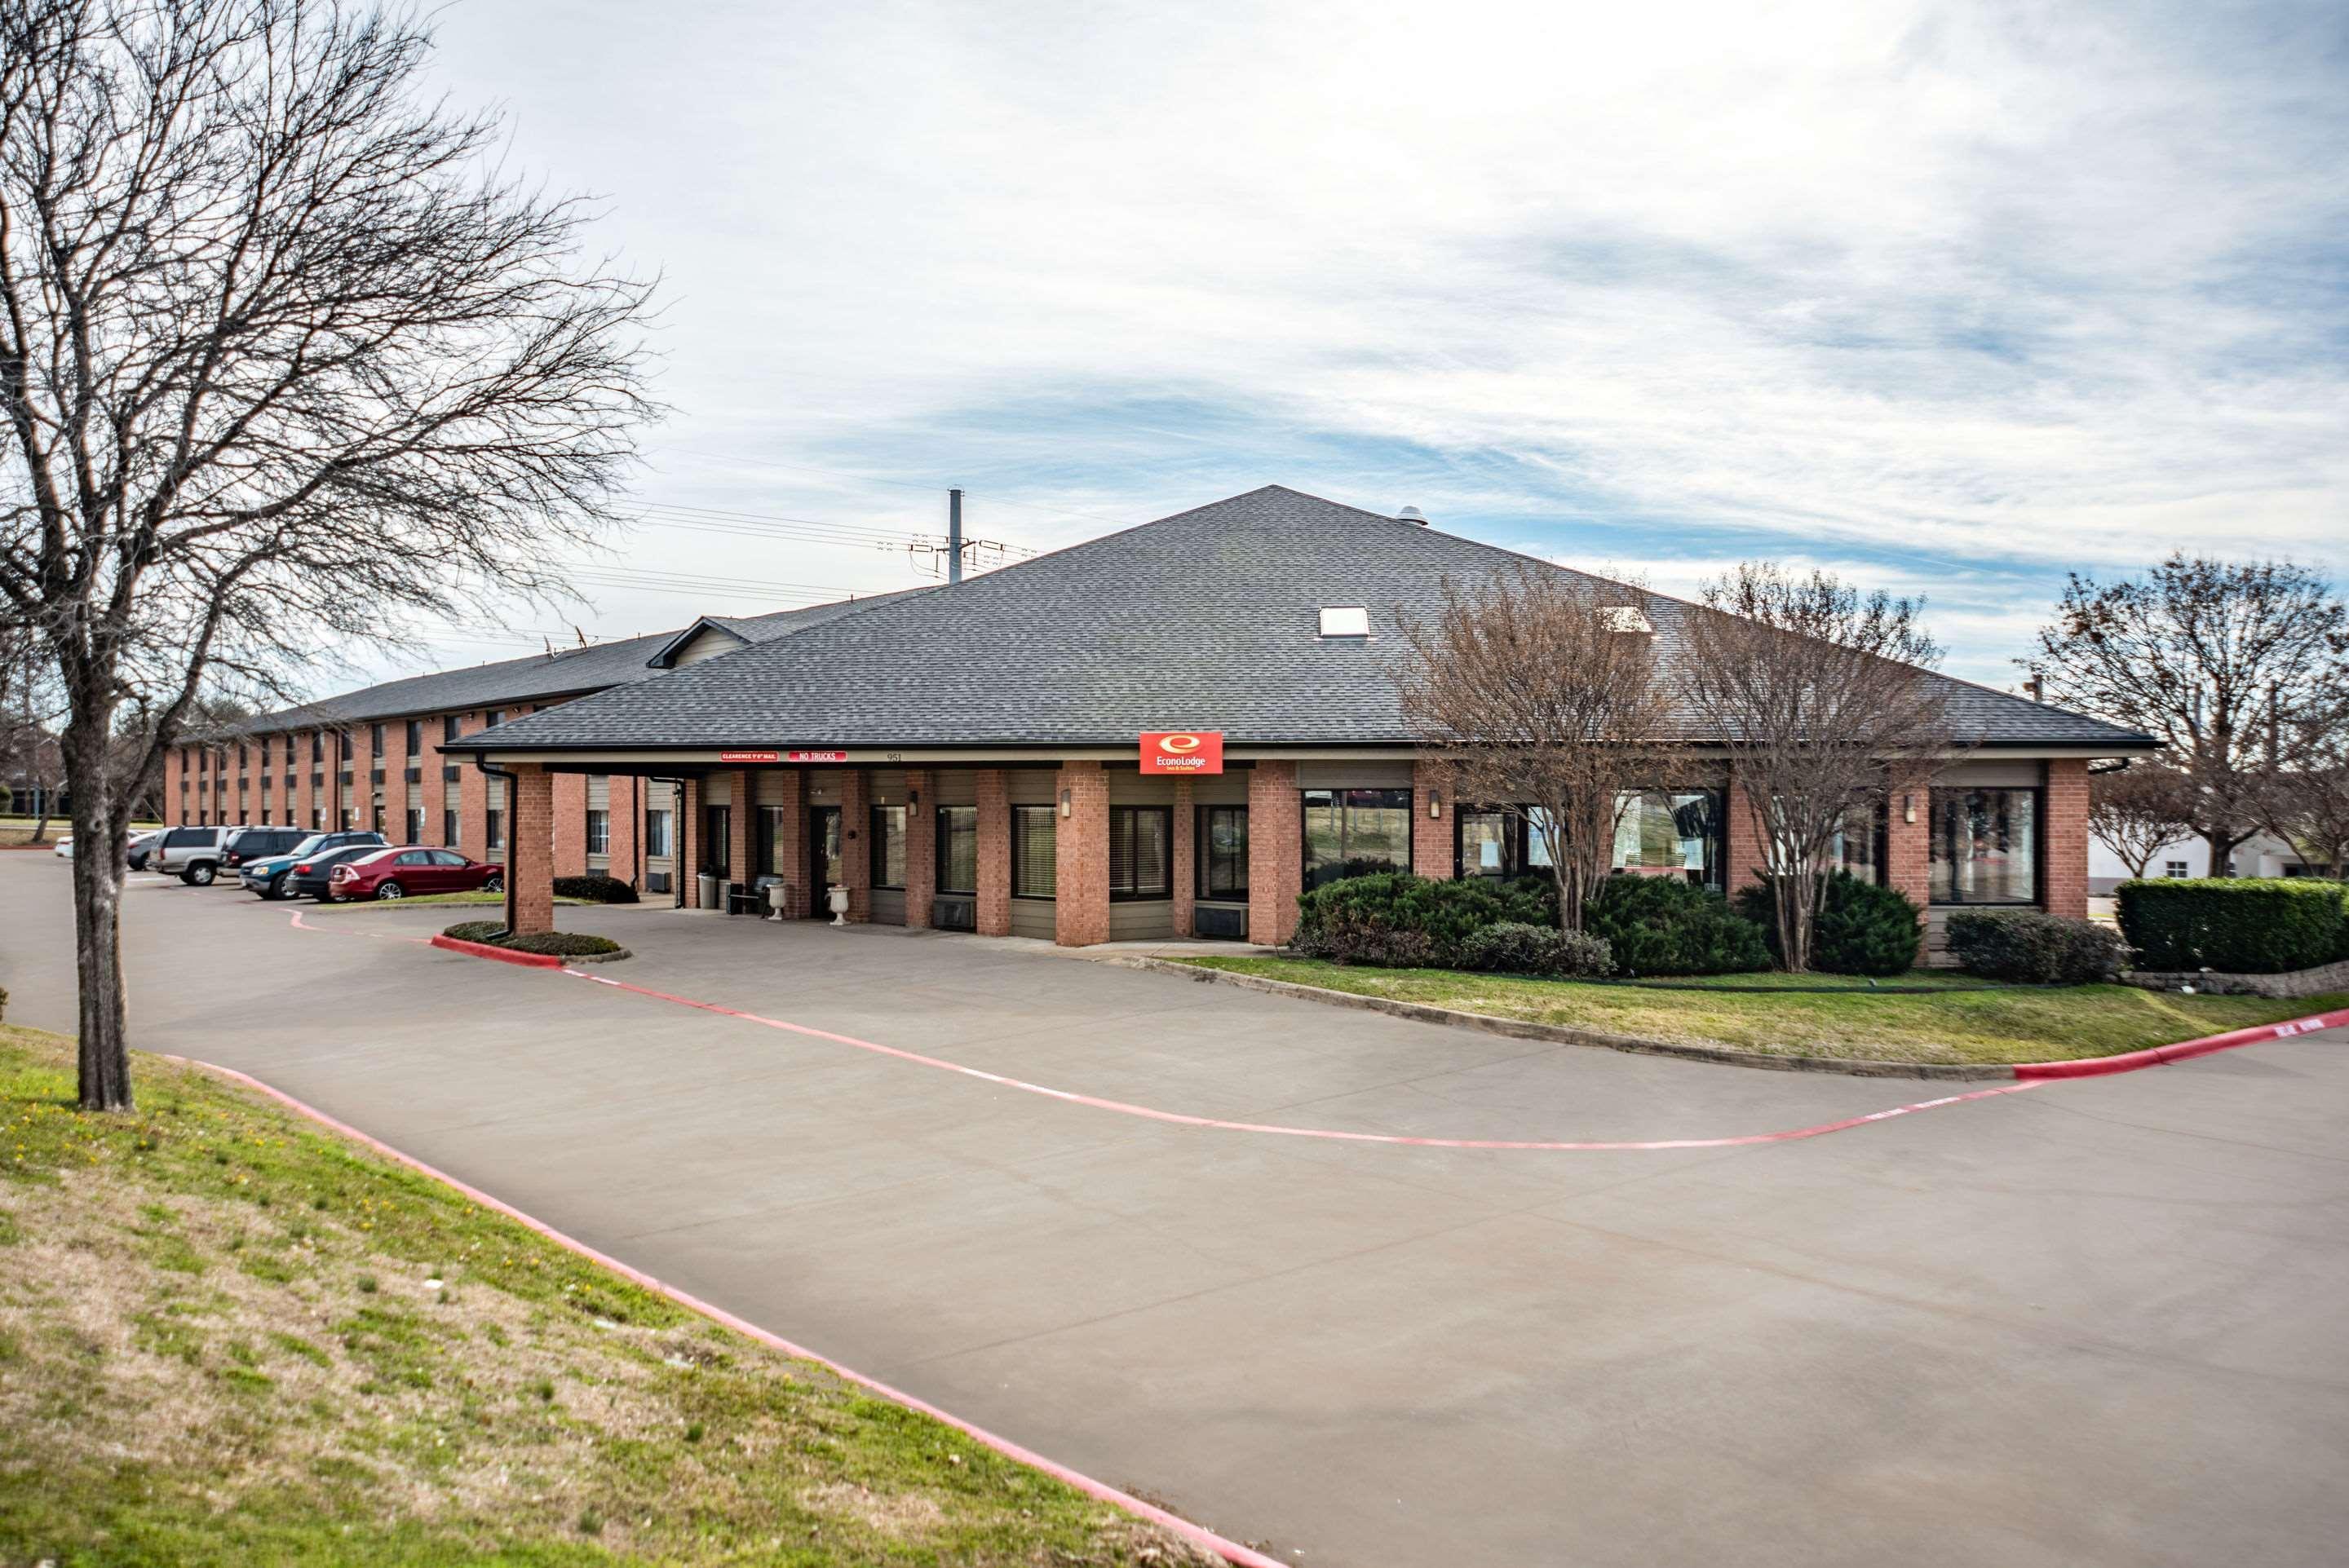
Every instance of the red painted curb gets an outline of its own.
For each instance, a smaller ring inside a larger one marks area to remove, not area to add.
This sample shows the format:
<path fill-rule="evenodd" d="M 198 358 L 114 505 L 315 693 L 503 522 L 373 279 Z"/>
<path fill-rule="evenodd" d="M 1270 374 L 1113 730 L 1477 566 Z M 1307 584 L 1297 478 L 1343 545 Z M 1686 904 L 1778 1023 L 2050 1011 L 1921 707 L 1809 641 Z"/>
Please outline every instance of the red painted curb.
<path fill-rule="evenodd" d="M 2303 1018 L 2254 1026 L 2195 1040 L 2108 1057 L 2014 1066 L 2013 1076 L 2020 1080 L 2074 1078 L 2124 1073 L 2255 1044 L 2302 1035 L 2349 1024 L 2349 1008 Z"/>
<path fill-rule="evenodd" d="M 443 949 L 519 965 L 542 968 L 562 968 L 564 961 L 557 956 L 509 950 L 489 944 L 451 938 L 442 934 L 430 937 L 429 944 Z"/>
<path fill-rule="evenodd" d="M 247 1074 L 192 1058 L 165 1055 L 161 1059 L 197 1068 L 247 1087 L 399 1164 L 442 1183 L 576 1253 L 678 1305 L 787 1355 L 820 1365 L 841 1377 L 946 1424 L 1013 1460 L 1042 1471 L 1070 1486 L 1155 1524 L 1243 1568 L 1290 1568 L 1287 1564 L 1050 1460 L 905 1392 L 789 1340 L 617 1260 L 472 1186 Z M 491 954 L 502 957 L 539 957 L 489 949 Z M 480 946 L 436 937 L 460 948 Z"/>

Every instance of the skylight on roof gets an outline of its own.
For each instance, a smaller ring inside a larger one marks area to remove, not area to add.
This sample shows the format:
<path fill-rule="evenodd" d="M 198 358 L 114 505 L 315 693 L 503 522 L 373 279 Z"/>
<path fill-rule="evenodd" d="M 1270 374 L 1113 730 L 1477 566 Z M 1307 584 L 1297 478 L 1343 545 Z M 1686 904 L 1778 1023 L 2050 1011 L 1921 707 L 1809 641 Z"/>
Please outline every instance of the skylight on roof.
<path fill-rule="evenodd" d="M 1653 625 L 1641 610 L 1632 606 L 1613 606 L 1606 609 L 1605 614 L 1610 629 L 1614 631 L 1650 634 L 1654 631 Z"/>
<path fill-rule="evenodd" d="M 1324 607 L 1319 610 L 1319 634 L 1324 637 L 1367 637 L 1371 631 L 1367 608 L 1360 606 L 1348 607 Z"/>

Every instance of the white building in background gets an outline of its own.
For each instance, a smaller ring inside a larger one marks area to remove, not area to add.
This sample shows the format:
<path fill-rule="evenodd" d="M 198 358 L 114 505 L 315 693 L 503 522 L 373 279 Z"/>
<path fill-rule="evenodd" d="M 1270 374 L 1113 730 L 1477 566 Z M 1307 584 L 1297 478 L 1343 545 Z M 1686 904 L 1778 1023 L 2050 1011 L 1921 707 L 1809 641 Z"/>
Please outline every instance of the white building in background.
<path fill-rule="evenodd" d="M 2310 874 L 2300 856 L 2281 841 L 2261 833 L 2237 846 L 2230 870 L 2223 870 L 2218 874 L 2268 878 Z M 2200 878 L 2210 874 L 2208 843 L 2199 838 L 2187 838 L 2164 846 L 2147 864 L 2149 877 Z M 2092 896 L 2107 896 L 2117 884 L 2130 878 L 2128 867 L 2115 851 L 2092 834 L 2089 842 L 2089 888 Z"/>

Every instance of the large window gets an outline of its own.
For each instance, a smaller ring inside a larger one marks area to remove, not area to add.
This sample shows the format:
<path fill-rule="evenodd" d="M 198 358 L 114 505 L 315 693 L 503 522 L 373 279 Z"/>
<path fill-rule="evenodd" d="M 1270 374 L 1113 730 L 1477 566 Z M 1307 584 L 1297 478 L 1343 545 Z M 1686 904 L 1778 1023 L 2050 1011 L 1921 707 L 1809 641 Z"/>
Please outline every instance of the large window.
<path fill-rule="evenodd" d="M 1887 816 L 1883 805 L 1847 810 L 1842 826 L 1830 846 L 1830 864 L 1865 882 L 1881 882 Z"/>
<path fill-rule="evenodd" d="M 1248 896 L 1247 809 L 1243 805 L 1196 807 L 1195 857 L 1197 872 L 1196 897 L 1211 901 L 1246 901 Z"/>
<path fill-rule="evenodd" d="M 1611 864 L 1614 871 L 1627 874 L 1678 877 L 1705 888 L 1722 888 L 1722 799 L 1719 791 L 1702 791 L 1646 792 L 1624 798 L 1619 810 Z"/>
<path fill-rule="evenodd" d="M 978 880 L 978 810 L 976 806 L 943 806 L 936 808 L 936 892 L 945 894 L 976 894 Z"/>
<path fill-rule="evenodd" d="M 1526 829 L 1515 812 L 1486 809 L 1464 808 L 1457 810 L 1457 874 L 1462 877 L 1508 878 L 1522 869 L 1523 859 L 1518 848 Z"/>
<path fill-rule="evenodd" d="M 442 838 L 444 846 L 455 847 L 460 843 L 459 822 L 459 812 L 453 809 L 444 809 L 442 814 Z M 313 817 L 313 827 L 316 825 L 315 811 Z"/>
<path fill-rule="evenodd" d="M 1931 819 L 1930 898 L 1936 904 L 2029 904 L 2037 901 L 2038 790 L 2031 789 L 1933 789 L 1930 793 Z"/>
<path fill-rule="evenodd" d="M 586 811 L 585 830 L 585 851 L 591 855 L 609 855 L 609 813 L 607 810 L 591 809 Z"/>
<path fill-rule="evenodd" d="M 1164 807 L 1112 807 L 1109 813 L 1110 892 L 1112 900 L 1157 900 L 1172 898 L 1171 872 L 1172 809 Z"/>
<path fill-rule="evenodd" d="M 1011 807 L 1011 895 L 1019 898 L 1048 899 L 1055 898 L 1057 866 L 1055 807 L 1021 805 Z"/>
<path fill-rule="evenodd" d="M 404 756 L 414 758 L 419 755 L 422 746 L 422 721 L 419 719 L 410 719 L 405 722 L 405 744 Z"/>
<path fill-rule="evenodd" d="M 759 809 L 758 842 L 755 848 L 756 870 L 761 874 L 789 877 L 791 871 L 783 863 L 784 851 L 788 840 L 788 818 L 790 808 L 776 806 L 763 806 Z"/>
<path fill-rule="evenodd" d="M 1382 872 L 1411 870 L 1411 790 L 1407 789 L 1373 789 L 1304 790 L 1304 886 L 1309 890 L 1342 878 Z"/>
<path fill-rule="evenodd" d="M 443 738 L 445 743 L 453 743 L 460 738 L 460 717 L 455 714 L 443 715 L 442 722 Z"/>
<path fill-rule="evenodd" d="M 673 853 L 671 838 L 672 814 L 668 809 L 647 809 L 644 819 L 644 849 L 647 857 L 666 858 Z"/>
<path fill-rule="evenodd" d="M 876 889 L 901 890 L 905 887 L 906 808 L 902 805 L 874 805 L 869 811 L 869 853 L 871 883 Z"/>
<path fill-rule="evenodd" d="M 421 842 L 424 835 L 425 810 L 421 808 L 410 807 L 405 810 L 405 841 L 410 843 Z"/>
<path fill-rule="evenodd" d="M 490 851 L 498 851 L 505 848 L 504 814 L 502 810 L 492 808 L 485 812 L 486 825 L 485 848 Z"/>

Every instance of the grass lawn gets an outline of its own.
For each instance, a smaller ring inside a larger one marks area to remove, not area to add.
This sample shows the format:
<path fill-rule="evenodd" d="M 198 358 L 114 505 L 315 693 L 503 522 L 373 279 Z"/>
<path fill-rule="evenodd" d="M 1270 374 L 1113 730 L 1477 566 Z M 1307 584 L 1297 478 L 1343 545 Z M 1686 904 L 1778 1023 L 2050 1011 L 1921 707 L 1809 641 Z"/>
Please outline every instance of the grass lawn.
<path fill-rule="evenodd" d="M 2188 996 L 2116 985 L 1982 990 L 1957 977 L 1941 994 L 1902 995 L 1868 993 L 1864 982 L 1833 994 L 1679 991 L 1500 976 L 1441 970 L 1385 970 L 1279 957 L 1211 957 L 1180 962 L 1409 1002 L 1654 1039 L 1726 1047 L 1763 1053 L 1938 1063 L 2003 1063 L 2066 1059 L 2119 1053 L 2349 1006 L 2349 995 L 2280 1001 L 2247 996 Z"/>
<path fill-rule="evenodd" d="M 46 834 L 36 841 L 34 834 L 39 820 L 30 816 L 0 815 L 0 845 L 53 844 L 57 839 L 73 833 L 73 825 L 70 818 L 63 816 L 51 817 Z M 141 821 L 132 823 L 130 831 L 142 831 L 160 827 L 160 823 Z"/>
<path fill-rule="evenodd" d="M 142 1057 L 135 1115 L 92 1118 L 73 1110 L 69 1040 L 0 1026 L 0 1563 L 127 1565 L 359 1564 L 1105 1564 L 1209 1563 L 1187 1545 L 920 1416 L 677 1308 L 432 1181 L 378 1160 L 240 1089 Z"/>

